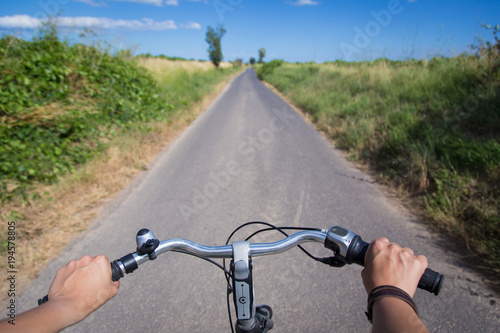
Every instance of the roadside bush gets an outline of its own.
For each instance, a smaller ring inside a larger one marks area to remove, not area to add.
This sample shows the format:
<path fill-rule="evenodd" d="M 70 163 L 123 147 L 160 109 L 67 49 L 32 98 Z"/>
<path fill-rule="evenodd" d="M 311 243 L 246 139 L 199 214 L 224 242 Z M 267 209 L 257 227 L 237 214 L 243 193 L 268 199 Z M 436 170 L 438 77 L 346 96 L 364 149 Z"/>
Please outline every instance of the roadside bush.
<path fill-rule="evenodd" d="M 5 36 L 0 39 L 0 139 L 0 203 L 18 197 L 28 201 L 27 187 L 34 182 L 50 183 L 56 181 L 59 175 L 72 170 L 100 153 L 109 139 L 119 130 L 132 126 L 136 122 L 165 117 L 171 108 L 160 96 L 155 80 L 121 54 L 114 56 L 95 47 L 59 41 L 55 24 L 46 24 L 32 41 L 25 41 L 12 36 Z"/>
<path fill-rule="evenodd" d="M 264 76 L 272 74 L 272 73 L 277 67 L 281 66 L 284 62 L 283 60 L 272 60 L 271 62 L 265 63 L 259 68 L 258 67 L 257 76 L 260 77 L 258 78 L 262 80 Z"/>

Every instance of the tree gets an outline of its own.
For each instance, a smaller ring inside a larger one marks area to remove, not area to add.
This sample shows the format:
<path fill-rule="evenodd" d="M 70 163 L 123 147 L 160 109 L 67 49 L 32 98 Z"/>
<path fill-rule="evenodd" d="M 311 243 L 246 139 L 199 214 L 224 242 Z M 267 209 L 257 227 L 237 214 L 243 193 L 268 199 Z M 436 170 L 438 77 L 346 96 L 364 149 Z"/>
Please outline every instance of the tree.
<path fill-rule="evenodd" d="M 266 54 L 266 50 L 264 48 L 260 48 L 262 49 L 259 49 L 259 59 L 258 63 L 263 63 L 263 58 L 264 58 Z"/>
<path fill-rule="evenodd" d="M 243 60 L 241 58 L 237 58 L 233 63 L 233 67 L 241 67 L 243 63 Z"/>
<path fill-rule="evenodd" d="M 251 57 L 249 62 L 250 62 L 251 65 L 254 65 L 256 61 L 257 60 L 253 57 Z"/>
<path fill-rule="evenodd" d="M 223 57 L 221 49 L 221 39 L 226 32 L 223 26 L 218 25 L 215 29 L 210 26 L 207 27 L 206 39 L 205 39 L 209 46 L 208 50 L 210 59 L 214 65 L 218 68 L 221 61 L 222 61 Z"/>

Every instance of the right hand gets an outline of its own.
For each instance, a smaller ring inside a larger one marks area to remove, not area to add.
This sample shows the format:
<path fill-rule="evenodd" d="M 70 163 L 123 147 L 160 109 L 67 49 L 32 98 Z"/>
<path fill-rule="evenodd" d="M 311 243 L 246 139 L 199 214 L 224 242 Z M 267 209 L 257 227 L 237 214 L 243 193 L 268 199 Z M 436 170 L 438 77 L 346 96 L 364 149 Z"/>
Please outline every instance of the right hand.
<path fill-rule="evenodd" d="M 380 237 L 373 240 L 369 246 L 365 256 L 365 267 L 361 274 L 365 288 L 368 293 L 375 288 L 382 285 L 389 285 L 397 287 L 403 290 L 413 297 L 420 279 L 428 265 L 427 259 L 424 255 L 415 256 L 413 251 L 408 248 L 401 248 L 397 243 L 390 243 L 388 239 L 384 237 Z"/>

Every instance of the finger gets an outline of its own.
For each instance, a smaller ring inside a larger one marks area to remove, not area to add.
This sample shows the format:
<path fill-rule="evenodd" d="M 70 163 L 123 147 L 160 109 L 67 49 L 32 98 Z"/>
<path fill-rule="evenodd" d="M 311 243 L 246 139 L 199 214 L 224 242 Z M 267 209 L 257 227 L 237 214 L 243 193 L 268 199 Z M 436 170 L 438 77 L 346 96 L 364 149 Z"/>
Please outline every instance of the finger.
<path fill-rule="evenodd" d="M 107 274 L 111 274 L 111 269 L 110 262 L 106 256 L 102 255 L 98 255 L 98 256 L 94 258 L 95 261 L 100 270 L 107 273 Z"/>
<path fill-rule="evenodd" d="M 114 297 L 118 292 L 120 285 L 120 281 L 114 281 L 110 282 L 112 283 L 113 296 L 111 297 Z"/>
<path fill-rule="evenodd" d="M 75 270 L 77 266 L 77 261 L 75 260 L 71 260 L 65 265 L 59 269 L 56 275 L 61 275 L 65 276 L 65 275 L 69 274 Z"/>
<path fill-rule="evenodd" d="M 407 247 L 406 247 L 402 249 L 402 251 L 411 255 L 412 256 L 414 256 L 414 251 L 411 249 Z"/>
<path fill-rule="evenodd" d="M 103 263 L 109 263 L 109 261 L 107 257 L 103 255 L 99 255 L 95 257 L 95 260 L 100 263 L 102 262 Z"/>
<path fill-rule="evenodd" d="M 428 267 L 428 259 L 423 255 L 418 255 L 417 257 L 416 255 L 416 260 L 418 260 L 422 265 L 422 266 L 424 269 Z"/>
<path fill-rule="evenodd" d="M 392 242 L 392 243 L 387 244 L 388 252 L 391 255 L 397 255 L 403 252 L 401 247 L 399 244 L 395 243 Z"/>
<path fill-rule="evenodd" d="M 88 255 L 83 256 L 83 257 L 76 261 L 76 267 L 82 267 L 86 266 L 91 263 L 94 258 Z"/>
<path fill-rule="evenodd" d="M 372 243 L 377 242 L 377 241 L 385 243 L 389 243 L 389 242 L 388 238 L 384 237 L 379 237 L 375 238 L 373 241 L 372 239 Z"/>
<path fill-rule="evenodd" d="M 370 244 L 368 249 L 368 253 L 370 253 L 370 254 L 379 252 L 386 248 L 388 244 L 390 244 L 388 239 L 385 237 L 377 237 L 379 238 L 375 238 Z"/>

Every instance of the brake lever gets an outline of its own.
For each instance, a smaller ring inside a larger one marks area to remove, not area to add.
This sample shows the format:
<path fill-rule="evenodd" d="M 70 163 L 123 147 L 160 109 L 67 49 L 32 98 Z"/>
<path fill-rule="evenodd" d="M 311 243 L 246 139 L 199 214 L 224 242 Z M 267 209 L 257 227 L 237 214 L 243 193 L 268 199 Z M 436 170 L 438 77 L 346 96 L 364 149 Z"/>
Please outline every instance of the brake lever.
<path fill-rule="evenodd" d="M 329 257 L 323 258 L 322 257 L 321 262 L 335 268 L 340 268 L 346 265 L 346 262 L 341 260 L 341 259 L 336 256 L 332 256 L 334 257 Z"/>

